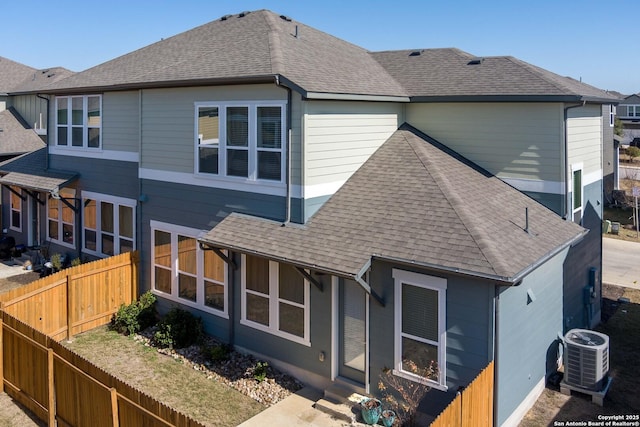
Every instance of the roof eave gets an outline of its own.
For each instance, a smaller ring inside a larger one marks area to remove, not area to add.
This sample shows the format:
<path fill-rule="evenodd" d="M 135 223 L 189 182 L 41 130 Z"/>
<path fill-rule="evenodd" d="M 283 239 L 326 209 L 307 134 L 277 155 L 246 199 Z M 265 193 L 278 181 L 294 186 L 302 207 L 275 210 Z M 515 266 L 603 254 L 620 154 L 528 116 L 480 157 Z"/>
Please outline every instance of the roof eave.
<path fill-rule="evenodd" d="M 552 102 L 573 103 L 586 102 L 593 103 L 616 104 L 619 102 L 613 99 L 581 96 L 579 95 L 532 95 L 523 94 L 519 95 L 445 95 L 429 96 L 421 95 L 409 97 L 411 102 Z"/>
<path fill-rule="evenodd" d="M 31 94 L 35 93 L 42 94 L 75 94 L 93 92 L 120 91 L 131 90 L 182 87 L 210 86 L 233 85 L 274 83 L 276 74 L 269 74 L 267 75 L 261 75 L 240 77 L 224 78 L 210 78 L 200 79 L 178 80 L 127 83 L 111 85 L 102 85 L 75 87 L 48 88 L 21 93 L 23 94 Z"/>

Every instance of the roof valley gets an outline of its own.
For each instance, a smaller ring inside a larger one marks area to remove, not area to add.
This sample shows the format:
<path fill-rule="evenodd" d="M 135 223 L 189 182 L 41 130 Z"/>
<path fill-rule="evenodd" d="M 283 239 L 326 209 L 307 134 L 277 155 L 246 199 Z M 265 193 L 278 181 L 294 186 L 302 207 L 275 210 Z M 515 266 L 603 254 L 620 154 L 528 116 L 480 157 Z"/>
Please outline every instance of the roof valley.
<path fill-rule="evenodd" d="M 452 208 L 486 260 L 494 271 L 496 275 L 505 276 L 505 272 L 509 271 L 509 267 L 503 259 L 499 252 L 491 243 L 492 239 L 476 224 L 474 213 L 470 211 L 468 202 L 466 202 L 459 196 L 455 185 L 450 182 L 446 174 L 441 171 L 438 162 L 432 160 L 427 156 L 421 155 L 417 148 L 412 142 L 405 138 L 411 148 L 420 162 L 424 165 L 425 172 L 432 176 L 433 179 Z"/>

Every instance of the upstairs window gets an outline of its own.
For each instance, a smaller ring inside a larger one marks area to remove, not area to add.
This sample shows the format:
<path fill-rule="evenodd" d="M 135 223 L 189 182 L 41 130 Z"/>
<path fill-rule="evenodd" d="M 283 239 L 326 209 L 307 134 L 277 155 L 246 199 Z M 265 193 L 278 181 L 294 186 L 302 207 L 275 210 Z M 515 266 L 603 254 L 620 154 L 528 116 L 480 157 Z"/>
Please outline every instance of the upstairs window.
<path fill-rule="evenodd" d="M 57 97 L 55 101 L 56 115 L 56 146 L 61 147 L 84 148 L 101 148 L 101 95 L 84 95 L 78 96 Z"/>
<path fill-rule="evenodd" d="M 627 108 L 627 116 L 630 117 L 640 117 L 640 105 L 628 105 Z"/>
<path fill-rule="evenodd" d="M 582 171 L 582 164 L 572 165 L 572 210 L 572 217 L 573 221 L 579 224 L 581 223 L 583 212 L 583 194 Z"/>
<path fill-rule="evenodd" d="M 255 181 L 283 182 L 285 173 L 284 166 L 284 121 L 285 103 L 254 103 L 244 104 L 210 104 L 200 103 L 196 105 L 196 173 L 211 176 L 218 176 Z"/>
<path fill-rule="evenodd" d="M 615 122 L 616 107 L 614 105 L 610 104 L 609 107 L 609 126 L 614 128 Z"/>

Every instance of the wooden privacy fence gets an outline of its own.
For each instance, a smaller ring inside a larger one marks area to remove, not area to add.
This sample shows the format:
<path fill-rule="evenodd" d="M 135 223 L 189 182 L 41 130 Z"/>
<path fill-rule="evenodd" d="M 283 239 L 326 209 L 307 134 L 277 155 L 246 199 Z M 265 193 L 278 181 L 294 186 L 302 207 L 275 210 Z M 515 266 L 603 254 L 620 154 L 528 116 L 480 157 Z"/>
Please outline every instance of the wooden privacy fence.
<path fill-rule="evenodd" d="M 14 317 L 56 340 L 69 339 L 74 335 L 108 323 L 121 304 L 129 304 L 137 297 L 138 287 L 138 251 L 123 254 L 65 269 L 24 286 L 9 291 L 0 295 L 0 308 Z"/>
<path fill-rule="evenodd" d="M 456 397 L 436 419 L 431 425 L 431 427 L 468 427 L 489 426 L 493 426 L 494 362 L 492 361 L 474 380 L 473 382 L 460 393 Z"/>
<path fill-rule="evenodd" d="M 203 427 L 203 425 L 180 413 L 116 378 L 60 344 L 56 341 L 4 312 L 0 312 L 0 378 L 8 395 L 28 408 L 39 418 L 48 422 L 48 426 L 94 426 L 98 427 L 137 426 L 158 426 Z"/>

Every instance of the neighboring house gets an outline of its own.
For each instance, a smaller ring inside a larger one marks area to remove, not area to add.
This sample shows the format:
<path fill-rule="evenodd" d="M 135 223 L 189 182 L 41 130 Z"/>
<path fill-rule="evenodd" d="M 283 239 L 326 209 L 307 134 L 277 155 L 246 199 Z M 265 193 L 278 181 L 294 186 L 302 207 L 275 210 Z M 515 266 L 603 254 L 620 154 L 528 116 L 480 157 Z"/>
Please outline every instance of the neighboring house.
<path fill-rule="evenodd" d="M 572 327 L 591 327 L 599 322 L 601 286 L 602 144 L 609 118 L 603 113 L 618 100 L 606 92 L 509 57 L 477 58 L 453 48 L 373 53 L 268 10 L 230 15 L 71 76 L 37 92 L 49 99 L 51 124 L 46 155 L 34 153 L 0 166 L 0 183 L 19 187 L 40 206 L 39 233 L 45 236 L 51 253 L 64 252 L 85 258 L 103 257 L 135 249 L 140 250 L 142 290 L 150 289 L 158 296 L 162 312 L 177 304 L 202 317 L 207 332 L 263 358 L 320 388 L 336 382 L 376 394 L 379 371 L 387 366 L 409 380 L 428 381 L 434 388 L 422 409 L 434 416 L 492 360 L 496 361 L 496 424 L 514 426 L 542 391 L 547 376 L 554 371 L 559 336 Z M 440 370 L 433 378 L 418 378 L 407 371 L 404 358 L 413 358 L 422 366 L 434 361 Z M 24 232 L 14 231 L 17 242 L 27 237 Z"/>
<path fill-rule="evenodd" d="M 617 108 L 617 116 L 622 121 L 624 132 L 623 138 L 621 143 L 624 145 L 628 145 L 636 138 L 640 138 L 640 94 L 633 94 L 623 98 L 620 102 Z"/>

